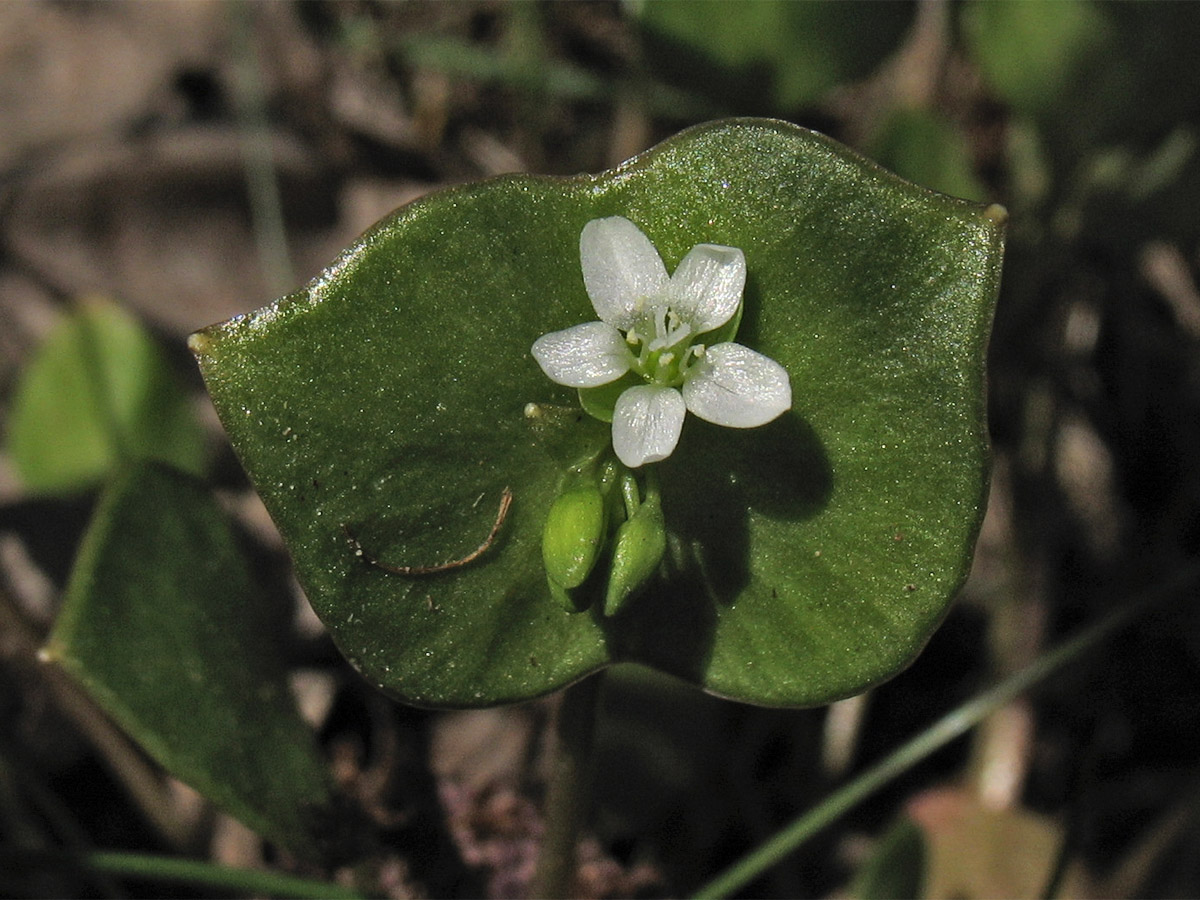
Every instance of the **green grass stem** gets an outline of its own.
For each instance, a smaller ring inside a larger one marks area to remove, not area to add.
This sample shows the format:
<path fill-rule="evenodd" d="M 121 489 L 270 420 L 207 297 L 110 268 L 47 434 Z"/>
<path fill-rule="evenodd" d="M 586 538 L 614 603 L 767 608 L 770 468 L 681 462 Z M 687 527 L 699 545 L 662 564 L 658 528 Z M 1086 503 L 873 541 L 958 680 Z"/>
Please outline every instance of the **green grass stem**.
<path fill-rule="evenodd" d="M 1200 567 L 1191 567 L 1164 584 L 1149 590 L 1131 602 L 1121 604 L 1113 611 L 1079 634 L 1046 653 L 1024 669 L 966 702 L 796 819 L 759 847 L 699 889 L 693 896 L 699 900 L 727 897 L 785 858 L 826 827 L 875 792 L 922 760 L 962 735 L 1020 695 L 1093 649 L 1118 630 L 1140 617 L 1157 604 L 1178 596 L 1200 580 Z"/>
<path fill-rule="evenodd" d="M 117 877 L 154 882 L 186 884 L 203 890 L 226 891 L 248 895 L 319 900 L 362 900 L 364 895 L 357 891 L 334 883 L 269 871 L 227 867 L 199 860 L 139 853 L 107 851 L 68 853 L 16 847 L 0 847 L 0 868 L 10 873 L 40 868 L 71 869 Z"/>

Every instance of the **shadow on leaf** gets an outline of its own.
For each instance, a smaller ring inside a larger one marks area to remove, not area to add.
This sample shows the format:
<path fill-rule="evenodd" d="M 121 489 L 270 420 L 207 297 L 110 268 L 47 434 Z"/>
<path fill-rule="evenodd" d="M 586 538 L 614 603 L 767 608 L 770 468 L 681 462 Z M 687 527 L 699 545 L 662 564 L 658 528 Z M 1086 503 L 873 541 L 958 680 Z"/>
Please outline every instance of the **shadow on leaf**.
<path fill-rule="evenodd" d="M 724 428 L 690 418 L 674 455 L 660 467 L 664 510 L 669 534 L 668 573 L 647 588 L 654 596 L 630 603 L 632 615 L 619 617 L 619 641 L 626 657 L 647 661 L 686 677 L 699 678 L 707 665 L 719 607 L 732 605 L 749 583 L 751 555 L 750 516 L 789 522 L 810 519 L 826 507 L 833 490 L 832 469 L 820 439 L 810 425 L 793 410 L 763 427 L 745 430 Z"/>

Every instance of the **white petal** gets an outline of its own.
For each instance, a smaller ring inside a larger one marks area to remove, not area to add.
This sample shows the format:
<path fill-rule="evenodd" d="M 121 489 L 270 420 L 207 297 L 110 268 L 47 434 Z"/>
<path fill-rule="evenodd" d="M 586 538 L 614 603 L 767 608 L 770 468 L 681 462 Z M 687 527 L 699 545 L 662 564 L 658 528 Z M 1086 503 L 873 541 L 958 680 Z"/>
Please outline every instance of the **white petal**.
<path fill-rule="evenodd" d="M 729 342 L 708 347 L 704 357 L 690 369 L 681 391 L 688 410 L 703 419 L 719 425 L 742 428 L 759 426 L 772 420 L 791 407 L 791 388 L 786 370 L 777 362 L 740 344 Z"/>
<path fill-rule="evenodd" d="M 603 322 L 589 322 L 543 335 L 534 342 L 531 349 L 532 355 L 547 376 L 556 383 L 576 388 L 600 386 L 615 380 L 629 371 L 632 356 L 626 341 L 614 327 Z"/>
<path fill-rule="evenodd" d="M 672 309 L 685 321 L 691 324 L 694 333 L 705 332 L 724 325 L 734 314 L 741 301 L 746 278 L 746 265 L 743 252 L 737 248 L 708 244 L 699 244 L 692 248 L 671 277 L 669 291 Z"/>
<path fill-rule="evenodd" d="M 659 254 L 650 241 L 633 222 L 623 217 L 615 216 L 589 221 L 583 229 L 580 238 L 580 257 L 585 288 L 600 319 L 622 330 L 627 330 L 638 319 L 639 301 L 661 295 L 668 284 L 667 272 Z"/>
<path fill-rule="evenodd" d="M 686 412 L 685 404 L 677 389 L 660 386 L 640 385 L 622 392 L 614 408 L 612 433 L 614 450 L 622 463 L 631 468 L 665 459 L 672 453 L 679 439 Z"/>

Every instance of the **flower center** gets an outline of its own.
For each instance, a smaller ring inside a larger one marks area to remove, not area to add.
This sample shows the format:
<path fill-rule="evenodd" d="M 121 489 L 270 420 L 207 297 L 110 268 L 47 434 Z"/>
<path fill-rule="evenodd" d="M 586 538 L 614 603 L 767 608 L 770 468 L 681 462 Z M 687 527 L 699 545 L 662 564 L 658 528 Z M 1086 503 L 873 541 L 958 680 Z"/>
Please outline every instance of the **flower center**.
<path fill-rule="evenodd" d="M 677 387 L 682 384 L 688 368 L 704 354 L 704 346 L 691 344 L 694 336 L 691 325 L 680 318 L 665 302 L 651 307 L 638 323 L 626 332 L 626 339 L 636 356 L 632 369 L 649 382 L 668 387 Z"/>

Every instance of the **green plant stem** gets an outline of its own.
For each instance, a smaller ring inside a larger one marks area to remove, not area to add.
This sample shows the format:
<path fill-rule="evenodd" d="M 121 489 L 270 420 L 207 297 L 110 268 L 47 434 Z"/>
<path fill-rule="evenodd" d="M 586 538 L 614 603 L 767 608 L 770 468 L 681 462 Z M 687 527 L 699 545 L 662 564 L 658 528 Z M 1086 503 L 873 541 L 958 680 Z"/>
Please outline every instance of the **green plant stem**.
<path fill-rule="evenodd" d="M 1076 636 L 1043 655 L 1026 668 L 966 702 L 792 822 L 756 850 L 744 857 L 697 891 L 694 898 L 720 898 L 728 896 L 786 857 L 823 829 L 873 793 L 926 757 L 968 731 L 1019 695 L 1071 663 L 1159 603 L 1177 596 L 1186 588 L 1195 588 L 1200 575 L 1200 566 L 1187 569 L 1165 584 L 1149 590 L 1132 601 L 1120 604 L 1118 608 Z"/>
<path fill-rule="evenodd" d="M 534 877 L 530 889 L 530 896 L 538 898 L 561 898 L 569 895 L 575 873 L 577 840 L 590 799 L 591 769 L 596 716 L 603 675 L 602 671 L 573 685 L 564 692 L 557 718 L 557 744 L 553 752 L 550 782 L 544 813 L 545 833 Z"/>
<path fill-rule="evenodd" d="M 303 878 L 276 872 L 233 868 L 196 860 L 127 852 L 95 851 L 74 854 L 4 846 L 0 851 L 0 870 L 14 871 L 36 867 L 71 868 L 114 876 L 160 882 L 189 884 L 200 888 L 254 895 L 295 898 L 330 898 L 334 900 L 361 900 L 361 893 L 334 883 Z"/>
<path fill-rule="evenodd" d="M 231 18 L 235 65 L 234 101 L 241 133 L 253 227 L 265 285 L 272 295 L 283 294 L 294 287 L 294 274 L 288 247 L 281 195 L 272 145 L 262 61 L 256 42 L 255 25 L 258 9 L 246 0 L 234 0 L 228 8 Z"/>

